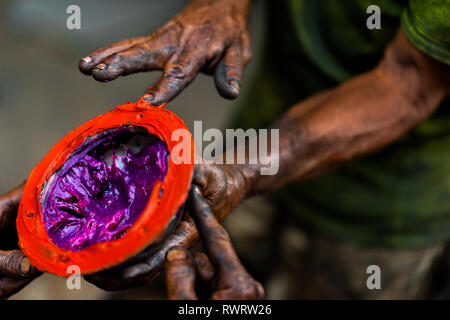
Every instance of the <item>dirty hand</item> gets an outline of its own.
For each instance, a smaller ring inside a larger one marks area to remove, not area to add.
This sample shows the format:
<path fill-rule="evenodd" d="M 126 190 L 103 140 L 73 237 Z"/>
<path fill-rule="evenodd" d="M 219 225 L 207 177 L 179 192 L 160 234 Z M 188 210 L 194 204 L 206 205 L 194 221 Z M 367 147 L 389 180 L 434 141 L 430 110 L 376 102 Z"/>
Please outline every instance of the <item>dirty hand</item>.
<path fill-rule="evenodd" d="M 180 13 L 155 32 L 147 36 L 121 41 L 96 50 L 80 61 L 79 67 L 82 72 L 92 76 L 99 81 L 111 81 L 122 75 L 126 75 L 144 71 L 162 70 L 163 74 L 155 86 L 143 98 L 154 105 L 159 105 L 174 98 L 188 85 L 192 82 L 199 71 L 214 75 L 215 83 L 218 91 L 224 98 L 233 99 L 239 95 L 243 67 L 249 62 L 251 56 L 247 20 L 250 0 L 191 0 L 190 4 Z"/>
<path fill-rule="evenodd" d="M 40 274 L 30 263 L 21 250 L 17 246 L 16 222 L 17 210 L 23 190 L 23 184 L 4 195 L 0 196 L 0 299 L 5 299 L 19 291 L 28 284 Z"/>
<path fill-rule="evenodd" d="M 189 209 L 201 238 L 206 253 L 196 253 L 193 258 L 188 251 L 181 247 L 173 247 L 167 252 L 165 266 L 167 291 L 169 299 L 199 299 L 196 290 L 196 277 L 200 283 L 209 289 L 205 297 L 218 300 L 253 299 L 262 299 L 264 295 L 264 290 L 260 283 L 254 280 L 241 264 L 233 247 L 228 234 L 218 221 L 198 187 L 194 185 L 191 190 L 189 201 Z"/>
<path fill-rule="evenodd" d="M 105 290 L 122 290 L 145 285 L 154 277 L 158 274 L 162 266 L 168 250 L 173 247 L 183 247 L 188 249 L 193 247 L 199 243 L 199 236 L 194 221 L 189 213 L 189 208 L 175 230 L 165 241 L 160 249 L 153 255 L 134 265 L 123 267 L 118 267 L 104 271 L 91 275 L 85 276 L 86 280 Z M 193 181 L 193 185 L 197 185 L 210 206 L 216 217 L 221 220 L 244 198 L 248 190 L 248 183 L 245 179 L 238 166 L 230 165 L 209 164 L 205 162 L 196 164 Z"/>

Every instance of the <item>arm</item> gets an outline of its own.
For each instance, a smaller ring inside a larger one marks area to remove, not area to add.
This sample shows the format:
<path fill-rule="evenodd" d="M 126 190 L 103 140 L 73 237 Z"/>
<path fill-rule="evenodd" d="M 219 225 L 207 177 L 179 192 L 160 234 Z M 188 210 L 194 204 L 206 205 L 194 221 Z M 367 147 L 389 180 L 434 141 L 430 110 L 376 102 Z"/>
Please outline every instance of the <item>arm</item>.
<path fill-rule="evenodd" d="M 397 36 L 385 51 L 384 57 L 377 67 L 370 71 L 354 78 L 335 88 L 316 95 L 294 106 L 271 127 L 280 129 L 279 153 L 273 153 L 268 157 L 279 157 L 279 171 L 277 175 L 259 175 L 260 164 L 252 166 L 246 165 L 240 166 L 248 196 L 258 193 L 271 191 L 287 184 L 311 178 L 321 173 L 327 172 L 344 163 L 377 150 L 391 143 L 422 122 L 436 110 L 443 99 L 450 95 L 450 67 L 436 61 L 414 48 L 400 31 Z M 260 159 L 263 164 L 270 159 Z"/>
<path fill-rule="evenodd" d="M 163 71 L 163 75 L 144 98 L 154 105 L 159 105 L 172 99 L 194 80 L 195 76 L 201 71 L 214 75 L 216 87 L 222 96 L 229 99 L 235 99 L 239 94 L 243 68 L 250 59 L 250 39 L 247 27 L 247 23 L 250 7 L 250 0 L 191 0 L 187 7 L 158 30 L 149 35 L 122 41 L 100 48 L 81 60 L 79 66 L 80 70 L 87 75 L 91 75 L 98 81 L 110 81 L 122 76 L 139 72 L 159 70 Z"/>

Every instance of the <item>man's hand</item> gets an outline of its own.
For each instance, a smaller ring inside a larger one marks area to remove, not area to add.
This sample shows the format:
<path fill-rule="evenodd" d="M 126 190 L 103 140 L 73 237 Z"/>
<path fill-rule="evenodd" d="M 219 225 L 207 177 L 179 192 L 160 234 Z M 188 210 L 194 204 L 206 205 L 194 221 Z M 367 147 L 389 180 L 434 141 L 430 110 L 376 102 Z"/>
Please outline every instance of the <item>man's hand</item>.
<path fill-rule="evenodd" d="M 214 74 L 216 87 L 222 96 L 229 99 L 235 99 L 239 94 L 243 68 L 251 58 L 249 34 L 247 27 L 247 20 L 250 0 L 193 0 L 184 10 L 155 32 L 147 36 L 125 40 L 102 48 L 95 51 L 80 61 L 79 67 L 82 72 L 89 75 L 100 81 L 110 81 L 115 79 L 119 76 L 144 71 L 163 70 L 163 75 L 158 82 L 143 98 L 154 105 L 159 105 L 172 99 L 193 81 L 198 72 L 202 71 L 209 74 Z"/>
<path fill-rule="evenodd" d="M 86 280 L 105 290 L 122 290 L 145 285 L 155 276 L 158 274 L 162 266 L 168 250 L 173 247 L 183 247 L 187 249 L 191 248 L 199 243 L 199 236 L 193 220 L 188 210 L 176 229 L 169 237 L 155 254 L 139 263 L 124 268 L 120 267 L 115 268 L 91 275 L 85 276 Z M 243 176 L 238 166 L 211 164 L 204 162 L 196 165 L 194 175 L 193 184 L 198 186 L 203 194 L 215 215 L 221 221 L 245 196 L 248 189 L 248 185 Z"/>
<path fill-rule="evenodd" d="M 16 229 L 15 225 L 18 207 L 23 190 L 23 185 L 22 185 L 0 197 L 0 248 L 9 250 L 5 251 L 0 250 L 0 299 L 5 299 L 22 289 L 40 274 L 36 269 L 32 267 L 30 263 L 21 250 L 17 246 L 17 242 Z"/>
<path fill-rule="evenodd" d="M 218 299 L 262 299 L 264 295 L 264 288 L 249 275 L 240 262 L 233 248 L 228 234 L 217 220 L 198 187 L 194 185 L 191 190 L 189 200 L 189 209 L 198 231 L 204 247 L 208 255 L 198 252 L 193 258 L 186 249 L 179 247 L 172 248 L 167 252 L 165 266 L 167 291 L 169 299 L 198 299 L 195 289 L 196 278 L 198 277 L 201 283 L 214 293 L 208 293 L 207 298 Z"/>

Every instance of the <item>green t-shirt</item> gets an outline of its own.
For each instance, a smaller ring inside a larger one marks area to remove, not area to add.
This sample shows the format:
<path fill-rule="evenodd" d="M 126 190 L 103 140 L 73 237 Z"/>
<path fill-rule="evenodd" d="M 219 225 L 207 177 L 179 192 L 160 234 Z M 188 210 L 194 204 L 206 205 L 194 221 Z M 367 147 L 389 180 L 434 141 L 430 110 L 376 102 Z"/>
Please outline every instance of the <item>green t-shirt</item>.
<path fill-rule="evenodd" d="M 270 1 L 266 55 L 259 74 L 249 91 L 250 95 L 235 122 L 236 126 L 259 128 L 267 126 L 294 104 L 321 90 L 330 88 L 360 73 L 370 70 L 379 62 L 386 46 L 394 37 L 400 25 L 407 37 L 415 47 L 442 62 L 450 65 L 450 0 L 413 0 L 407 1 L 381 0 L 285 0 L 281 1 Z M 286 205 L 308 225 L 321 231 L 351 241 L 367 245 L 395 247 L 423 246 L 450 238 L 450 106 L 447 100 L 433 116 L 399 140 L 375 154 L 354 163 L 334 173 L 284 188 L 276 197 Z M 368 5 L 378 5 L 381 10 L 381 29 L 368 30 L 366 21 L 370 14 L 366 12 Z"/>

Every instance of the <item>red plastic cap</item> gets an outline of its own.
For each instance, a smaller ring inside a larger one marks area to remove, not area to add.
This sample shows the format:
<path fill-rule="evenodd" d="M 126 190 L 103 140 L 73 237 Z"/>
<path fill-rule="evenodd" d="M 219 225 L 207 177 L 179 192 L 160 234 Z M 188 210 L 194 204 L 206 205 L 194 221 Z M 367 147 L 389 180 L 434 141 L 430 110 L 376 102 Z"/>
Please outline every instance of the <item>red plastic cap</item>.
<path fill-rule="evenodd" d="M 159 107 L 153 107 L 142 99 L 137 102 L 121 105 L 109 112 L 99 116 L 85 123 L 74 130 L 57 143 L 33 170 L 28 178 L 19 208 L 17 219 L 17 228 L 19 239 L 19 245 L 32 264 L 41 271 L 49 272 L 61 276 L 69 276 L 67 270 L 69 266 L 75 265 L 79 267 L 82 274 L 94 273 L 120 264 L 139 252 L 158 239 L 164 232 L 177 211 L 186 200 L 191 183 L 194 167 L 194 144 L 193 139 L 184 122 L 177 116 L 169 110 Z M 126 125 L 133 125 L 145 128 L 149 133 L 157 136 L 166 143 L 170 155 L 169 160 L 168 172 L 163 182 L 156 182 L 144 211 L 126 233 L 119 239 L 95 244 L 79 251 L 65 250 L 55 245 L 49 237 L 43 221 L 40 195 L 45 184 L 54 172 L 60 168 L 73 151 L 83 143 L 86 138 L 106 130 Z M 180 156 L 191 160 L 180 163 L 172 161 L 172 150 L 178 145 L 176 150 L 188 153 Z M 177 129 L 182 129 L 189 134 L 175 141 L 172 140 L 172 133 Z M 164 191 L 160 198 L 160 191 L 162 187 Z M 178 148 L 181 142 L 185 148 Z M 181 141 L 186 138 L 190 141 Z"/>

